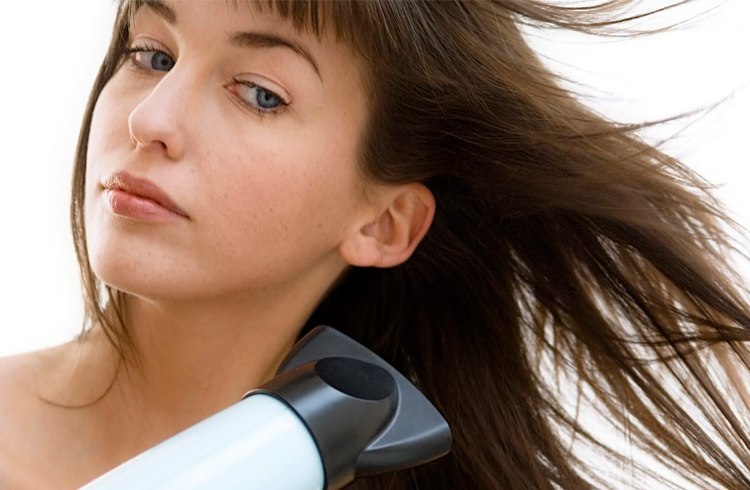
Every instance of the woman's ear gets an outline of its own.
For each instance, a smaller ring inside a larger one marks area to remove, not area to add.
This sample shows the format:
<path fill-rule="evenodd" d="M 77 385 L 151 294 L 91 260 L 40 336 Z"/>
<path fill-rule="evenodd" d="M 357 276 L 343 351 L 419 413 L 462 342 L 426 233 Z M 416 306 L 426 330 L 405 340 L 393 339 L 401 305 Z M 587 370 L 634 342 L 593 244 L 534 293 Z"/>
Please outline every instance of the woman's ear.
<path fill-rule="evenodd" d="M 412 254 L 430 227 L 434 216 L 436 205 L 431 191 L 420 182 L 386 187 L 376 198 L 375 218 L 362 225 L 342 241 L 339 247 L 339 253 L 349 265 L 368 267 L 392 267 L 405 262 Z"/>

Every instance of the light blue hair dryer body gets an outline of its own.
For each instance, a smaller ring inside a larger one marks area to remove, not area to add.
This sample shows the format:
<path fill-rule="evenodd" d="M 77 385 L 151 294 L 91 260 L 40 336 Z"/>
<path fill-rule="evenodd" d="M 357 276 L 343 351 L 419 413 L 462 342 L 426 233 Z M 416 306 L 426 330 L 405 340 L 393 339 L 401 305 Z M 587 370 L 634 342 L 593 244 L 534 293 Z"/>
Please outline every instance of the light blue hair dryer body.
<path fill-rule="evenodd" d="M 153 447 L 84 486 L 85 490 L 146 489 L 172 490 L 203 489 L 207 490 L 256 489 L 288 490 L 339 489 L 359 477 L 404 469 L 436 459 L 450 451 L 451 435 L 447 422 L 413 384 L 391 366 L 365 347 L 330 327 L 317 327 L 296 344 L 274 379 L 259 388 L 248 392 L 241 401 Z"/>

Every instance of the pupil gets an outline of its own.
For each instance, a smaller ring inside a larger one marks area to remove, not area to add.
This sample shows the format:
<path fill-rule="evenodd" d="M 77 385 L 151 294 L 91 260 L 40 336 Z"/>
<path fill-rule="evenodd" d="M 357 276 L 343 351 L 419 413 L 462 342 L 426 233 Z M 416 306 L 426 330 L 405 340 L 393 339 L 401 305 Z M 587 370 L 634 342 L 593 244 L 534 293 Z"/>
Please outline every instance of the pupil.
<path fill-rule="evenodd" d="M 273 108 L 278 102 L 277 97 L 271 94 L 264 90 L 260 89 L 257 92 L 257 101 L 261 107 L 266 108 Z"/>
<path fill-rule="evenodd" d="M 167 70 L 171 69 L 173 64 L 170 58 L 163 53 L 155 53 L 152 59 L 152 68 L 156 69 Z"/>

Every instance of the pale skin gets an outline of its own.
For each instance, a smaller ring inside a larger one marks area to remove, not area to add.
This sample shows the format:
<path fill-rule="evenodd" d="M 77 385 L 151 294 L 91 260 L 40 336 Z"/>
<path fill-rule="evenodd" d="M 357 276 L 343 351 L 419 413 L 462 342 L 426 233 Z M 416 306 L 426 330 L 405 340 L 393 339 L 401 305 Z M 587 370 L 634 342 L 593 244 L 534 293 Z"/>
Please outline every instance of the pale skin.
<path fill-rule="evenodd" d="M 97 326 L 87 340 L 0 360 L 0 488 L 74 488 L 241 398 L 244 393 L 272 377 L 306 320 L 331 284 L 350 266 L 392 267 L 408 259 L 430 226 L 435 210 L 434 197 L 422 183 L 384 186 L 364 179 L 358 170 L 357 151 L 368 112 L 363 70 L 354 54 L 328 34 L 320 38 L 295 31 L 287 22 L 238 2 L 169 1 L 138 11 L 128 47 L 138 49 L 107 84 L 94 111 L 88 155 L 85 215 L 90 260 L 95 273 L 104 283 L 127 293 L 128 322 L 144 367 L 117 375 L 111 392 L 86 408 L 66 409 L 43 402 L 42 397 L 64 404 L 88 403 L 102 393 L 115 373 L 116 353 Z M 149 220 L 118 214 L 101 183 L 115 173 L 124 171 L 159 185 L 184 212 Z M 238 32 L 271 34 L 298 47 L 236 43 Z"/>

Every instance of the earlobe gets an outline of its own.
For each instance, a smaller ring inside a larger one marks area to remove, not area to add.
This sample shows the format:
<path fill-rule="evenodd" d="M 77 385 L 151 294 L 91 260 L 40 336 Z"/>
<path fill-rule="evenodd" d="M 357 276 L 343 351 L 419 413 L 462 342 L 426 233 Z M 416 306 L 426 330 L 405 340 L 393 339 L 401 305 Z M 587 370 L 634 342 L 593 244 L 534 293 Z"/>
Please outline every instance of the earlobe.
<path fill-rule="evenodd" d="M 341 255 L 350 265 L 366 267 L 393 267 L 406 261 L 412 254 L 427 232 L 433 220 L 436 205 L 431 191 L 421 183 L 411 183 L 388 188 L 378 200 L 380 204 L 375 218 L 362 225 L 357 231 L 342 242 L 339 248 Z"/>

